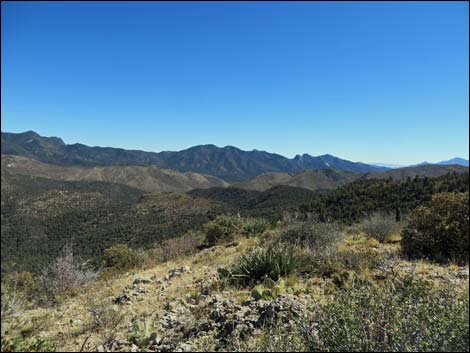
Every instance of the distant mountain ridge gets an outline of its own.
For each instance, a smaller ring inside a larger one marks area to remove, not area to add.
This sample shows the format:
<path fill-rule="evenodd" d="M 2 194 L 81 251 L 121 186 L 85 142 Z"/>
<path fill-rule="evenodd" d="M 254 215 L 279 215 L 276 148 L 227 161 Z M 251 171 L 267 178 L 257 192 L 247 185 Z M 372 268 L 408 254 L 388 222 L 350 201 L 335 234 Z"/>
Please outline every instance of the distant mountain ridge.
<path fill-rule="evenodd" d="M 180 151 L 149 152 L 107 147 L 92 147 L 77 143 L 68 145 L 57 137 L 43 137 L 33 131 L 29 131 L 22 133 L 1 132 L 1 153 L 33 158 L 45 163 L 67 166 L 75 166 L 86 167 L 120 165 L 153 165 L 163 168 L 172 169 L 182 172 L 193 172 L 215 176 L 230 182 L 240 182 L 249 180 L 254 177 L 266 172 L 295 173 L 311 169 L 336 169 L 351 172 L 378 172 L 387 170 L 388 168 L 344 160 L 334 156 L 326 155 L 316 157 L 306 154 L 298 155 L 292 159 L 276 154 L 258 150 L 244 151 L 232 146 L 220 147 L 213 145 L 199 145 Z"/>
<path fill-rule="evenodd" d="M 292 174 L 279 172 L 273 172 L 263 173 L 245 182 L 229 183 L 217 177 L 193 172 L 181 172 L 152 165 L 122 165 L 87 167 L 62 166 L 44 163 L 28 157 L 2 154 L 1 159 L 2 174 L 7 173 L 20 174 L 64 181 L 96 181 L 116 183 L 126 185 L 147 192 L 174 192 L 179 193 L 197 189 L 203 189 L 216 187 L 223 188 L 230 186 L 251 191 L 263 192 L 273 188 L 281 186 L 301 188 L 316 192 L 323 192 L 332 190 L 356 180 L 365 179 L 380 179 L 392 177 L 397 180 L 404 181 L 409 177 L 435 177 L 454 172 L 461 173 L 468 171 L 468 167 L 457 165 L 424 165 L 390 170 L 383 172 L 358 173 L 331 169 L 311 169 Z"/>
<path fill-rule="evenodd" d="M 420 177 L 437 177 L 451 173 L 463 173 L 468 172 L 468 167 L 460 165 L 452 165 L 430 164 L 423 164 L 415 166 L 393 169 L 379 173 L 368 173 L 360 178 L 367 179 L 385 179 L 390 177 L 396 180 L 405 181 L 408 177 L 413 178 L 417 176 Z"/>
<path fill-rule="evenodd" d="M 459 157 L 456 157 L 449 160 L 442 161 L 437 163 L 437 164 L 444 165 L 460 165 L 468 167 L 469 165 L 469 160 L 464 159 Z"/>
<path fill-rule="evenodd" d="M 465 158 L 456 157 L 454 158 L 434 163 L 429 162 L 425 161 L 420 163 L 408 166 L 409 167 L 419 166 L 426 165 L 459 165 L 467 167 L 469 166 L 469 160 L 463 159 Z"/>

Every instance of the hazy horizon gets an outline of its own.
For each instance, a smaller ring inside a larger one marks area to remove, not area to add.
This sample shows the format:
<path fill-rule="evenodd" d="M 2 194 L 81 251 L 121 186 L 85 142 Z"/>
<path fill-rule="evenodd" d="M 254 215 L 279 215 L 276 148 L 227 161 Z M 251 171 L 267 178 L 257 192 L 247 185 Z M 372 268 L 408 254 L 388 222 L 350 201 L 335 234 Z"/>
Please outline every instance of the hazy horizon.
<path fill-rule="evenodd" d="M 245 150 L 262 150 L 292 158 L 297 154 L 332 155 L 352 161 L 405 165 L 446 160 L 456 157 L 469 159 L 468 120 L 468 4 L 464 2 L 378 3 L 353 2 L 271 3 L 129 3 L 6 2 L 2 3 L 2 132 L 35 131 L 44 136 L 59 136 L 66 142 L 149 151 L 180 150 L 201 144 L 230 145 Z"/>

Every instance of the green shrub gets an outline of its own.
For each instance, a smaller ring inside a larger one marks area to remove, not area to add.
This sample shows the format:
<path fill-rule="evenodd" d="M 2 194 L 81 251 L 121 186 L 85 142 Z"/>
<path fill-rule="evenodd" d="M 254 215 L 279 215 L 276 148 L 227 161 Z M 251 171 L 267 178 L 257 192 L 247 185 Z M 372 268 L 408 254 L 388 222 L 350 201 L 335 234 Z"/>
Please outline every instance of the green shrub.
<path fill-rule="evenodd" d="M 50 342 L 41 338 L 25 339 L 21 336 L 17 336 L 12 338 L 6 337 L 3 336 L 1 340 L 1 351 L 4 352 L 56 352 L 57 345 Z"/>
<path fill-rule="evenodd" d="M 274 327 L 265 330 L 258 341 L 233 341 L 233 347 L 240 347 L 239 351 L 277 352 L 294 351 L 315 352 L 319 351 L 330 352 L 357 352 L 361 351 L 382 352 L 444 351 L 469 352 L 469 307 L 468 292 L 463 295 L 455 293 L 451 288 L 437 289 L 422 280 L 410 276 L 404 279 L 392 278 L 380 285 L 362 281 L 349 281 L 350 286 L 342 286 L 342 290 L 336 290 L 328 304 L 316 303 L 314 310 L 305 310 L 302 317 L 291 321 L 289 326 L 277 321 Z"/>
<path fill-rule="evenodd" d="M 383 243 L 384 243 L 389 236 L 396 234 L 400 232 L 401 224 L 402 223 L 398 222 L 392 217 L 379 214 L 375 214 L 365 219 L 359 224 L 357 225 L 357 229 L 363 232 L 367 235 Z"/>
<path fill-rule="evenodd" d="M 341 233 L 338 225 L 331 223 L 317 223 L 309 221 L 304 222 L 299 222 L 289 225 L 286 230 L 281 235 L 281 241 L 296 245 L 300 245 L 315 250 L 323 250 L 327 247 L 336 245 L 341 238 Z"/>
<path fill-rule="evenodd" d="M 307 338 L 310 351 L 468 351 L 469 347 L 468 339 L 469 335 L 469 305 L 468 298 L 459 298 L 450 290 L 436 290 L 424 281 L 409 276 L 403 280 L 394 279 L 387 281 L 382 287 L 371 284 L 359 283 L 344 291 L 340 291 L 331 303 L 318 310 L 315 320 L 317 327 L 317 335 L 313 335 Z"/>
<path fill-rule="evenodd" d="M 432 201 L 415 209 L 411 215 L 408 224 L 402 231 L 402 239 L 401 243 L 404 253 L 412 257 L 428 258 L 435 261 L 442 262 L 454 261 L 462 264 L 469 262 L 469 193 L 444 193 L 433 196 Z"/>
<path fill-rule="evenodd" d="M 216 218 L 216 219 L 210 222 L 205 225 L 204 229 L 206 236 L 206 241 L 207 245 L 212 246 L 218 244 L 226 243 L 230 242 L 234 240 L 236 234 L 240 232 L 242 224 L 241 220 L 236 217 L 223 215 Z"/>
<path fill-rule="evenodd" d="M 369 249 L 355 250 L 350 249 L 338 253 L 338 258 L 343 268 L 349 270 L 360 272 L 374 268 L 378 264 L 380 260 L 380 256 L 376 251 Z"/>
<path fill-rule="evenodd" d="M 219 270 L 219 274 L 227 278 L 233 283 L 248 284 L 267 279 L 277 281 L 280 277 L 292 274 L 296 271 L 299 266 L 299 260 L 293 247 L 291 246 L 270 245 L 263 248 L 256 248 L 238 258 L 232 268 L 228 270 Z"/>
<path fill-rule="evenodd" d="M 142 260 L 137 251 L 130 248 L 125 244 L 119 244 L 113 246 L 109 248 L 104 251 L 103 258 L 104 266 L 110 268 L 114 268 L 120 270 L 124 270 L 136 267 L 140 264 Z"/>
<path fill-rule="evenodd" d="M 245 221 L 242 228 L 242 234 L 246 236 L 246 237 L 250 237 L 258 235 L 260 235 L 266 231 L 269 227 L 269 225 L 270 225 L 268 221 L 262 218 L 250 218 L 246 220 Z"/>

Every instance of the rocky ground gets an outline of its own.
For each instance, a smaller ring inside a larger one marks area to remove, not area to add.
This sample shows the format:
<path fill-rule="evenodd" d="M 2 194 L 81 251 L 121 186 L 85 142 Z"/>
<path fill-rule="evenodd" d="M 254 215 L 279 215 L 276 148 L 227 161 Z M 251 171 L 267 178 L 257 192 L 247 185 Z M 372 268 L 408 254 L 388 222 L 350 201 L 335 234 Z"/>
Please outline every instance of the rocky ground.
<path fill-rule="evenodd" d="M 237 349 L 236 344 L 245 344 L 249 340 L 255 340 L 274 323 L 288 327 L 293 326 L 295 321 L 312 311 L 317 304 L 328 297 L 328 279 L 309 277 L 299 277 L 300 289 L 294 294 L 283 294 L 270 301 L 252 299 L 249 288 L 222 287 L 218 281 L 217 269 L 233 262 L 237 256 L 256 244 L 257 239 L 244 239 L 234 246 L 219 246 L 203 250 L 194 256 L 163 264 L 154 267 L 120 275 L 110 275 L 84 289 L 74 297 L 64 299 L 57 308 L 36 308 L 19 314 L 5 323 L 9 330 L 19 329 L 34 331 L 36 336 L 57 343 L 63 351 L 137 351 L 176 352 Z M 423 262 L 408 262 L 393 256 L 389 256 L 368 275 L 377 280 L 383 279 L 392 271 L 399 273 L 414 272 L 431 280 L 455 286 L 468 286 L 469 267 L 447 266 L 438 266 Z M 399 248 L 394 244 L 377 245 L 378 250 L 391 255 Z"/>

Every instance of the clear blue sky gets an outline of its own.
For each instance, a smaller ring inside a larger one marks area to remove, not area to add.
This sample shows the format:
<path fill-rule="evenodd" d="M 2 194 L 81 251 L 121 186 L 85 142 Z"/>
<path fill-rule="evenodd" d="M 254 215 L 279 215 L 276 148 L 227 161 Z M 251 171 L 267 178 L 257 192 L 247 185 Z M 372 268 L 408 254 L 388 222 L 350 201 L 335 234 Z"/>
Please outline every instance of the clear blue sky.
<path fill-rule="evenodd" d="M 456 156 L 468 158 L 469 140 L 469 57 L 468 6 L 467 2 L 341 3 L 246 3 L 178 3 L 116 2 L 27 3 L 2 1 L 2 80 L 2 131 L 18 132 L 32 129 L 45 136 L 60 136 L 66 142 L 157 151 L 182 149 L 199 144 L 233 145 L 246 150 L 266 150 L 291 157 L 298 153 L 331 154 L 355 161 L 409 164 L 425 160 L 433 162 Z"/>

